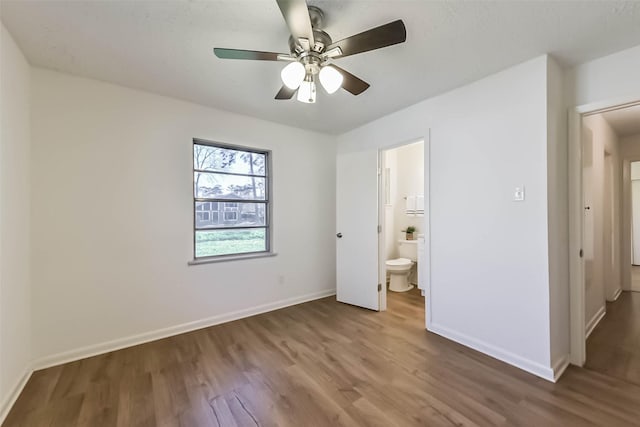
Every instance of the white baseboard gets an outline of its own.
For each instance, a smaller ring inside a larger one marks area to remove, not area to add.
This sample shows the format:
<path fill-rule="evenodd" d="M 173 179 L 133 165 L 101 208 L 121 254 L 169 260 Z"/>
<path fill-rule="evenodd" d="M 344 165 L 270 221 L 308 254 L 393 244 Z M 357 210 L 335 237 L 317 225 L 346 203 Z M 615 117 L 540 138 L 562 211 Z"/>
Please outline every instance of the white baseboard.
<path fill-rule="evenodd" d="M 617 300 L 620 296 L 622 293 L 622 289 L 621 287 L 617 289 L 612 298 L 610 301 L 613 302 Z"/>
<path fill-rule="evenodd" d="M 570 363 L 570 355 L 566 354 L 559 359 L 554 363 L 552 364 L 552 368 L 554 373 L 554 377 L 553 382 L 557 382 L 569 365 Z"/>
<path fill-rule="evenodd" d="M 222 314 L 199 320 L 135 335 L 88 346 L 40 358 L 33 363 L 34 370 L 37 370 L 78 360 L 160 339 L 240 319 L 302 303 L 330 296 L 336 293 L 336 289 L 331 289 L 303 295 L 228 313 Z"/>
<path fill-rule="evenodd" d="M 33 370 L 31 366 L 27 366 L 22 374 L 6 398 L 2 402 L 0 408 L 0 425 L 2 425 L 10 410 L 16 401 L 18 397 L 21 393 L 32 374 Z"/>
<path fill-rule="evenodd" d="M 591 334 L 595 328 L 604 317 L 606 313 L 606 306 L 602 306 L 589 321 L 586 326 L 586 332 L 585 339 L 587 339 Z"/>
<path fill-rule="evenodd" d="M 432 323 L 429 331 L 488 355 L 499 360 L 528 372 L 551 382 L 555 382 L 555 375 L 552 367 L 543 365 L 537 362 L 529 360 L 503 349 L 456 331 L 454 331 L 444 326 Z"/>

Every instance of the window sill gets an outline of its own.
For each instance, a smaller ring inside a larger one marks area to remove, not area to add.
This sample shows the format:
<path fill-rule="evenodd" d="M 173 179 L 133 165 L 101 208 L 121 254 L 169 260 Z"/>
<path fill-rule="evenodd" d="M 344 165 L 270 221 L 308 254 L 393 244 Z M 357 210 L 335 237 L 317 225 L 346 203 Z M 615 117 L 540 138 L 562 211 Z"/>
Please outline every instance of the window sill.
<path fill-rule="evenodd" d="M 243 255 L 234 255 L 224 256 L 212 258 L 207 258 L 195 259 L 188 262 L 189 266 L 205 264 L 242 260 L 259 258 L 272 257 L 277 256 L 277 253 L 273 252 L 264 252 L 262 253 L 255 253 Z"/>

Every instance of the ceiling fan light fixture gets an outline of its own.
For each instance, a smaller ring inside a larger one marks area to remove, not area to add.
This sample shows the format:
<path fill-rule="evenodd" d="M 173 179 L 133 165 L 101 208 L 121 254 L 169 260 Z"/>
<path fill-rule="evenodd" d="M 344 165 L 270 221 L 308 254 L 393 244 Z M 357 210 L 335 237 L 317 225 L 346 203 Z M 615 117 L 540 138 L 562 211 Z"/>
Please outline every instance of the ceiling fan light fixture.
<path fill-rule="evenodd" d="M 287 65 L 281 72 L 281 78 L 284 84 L 289 88 L 293 90 L 297 89 L 301 84 L 305 78 L 306 71 L 304 65 L 299 62 L 295 61 Z"/>
<path fill-rule="evenodd" d="M 320 81 L 324 89 L 330 94 L 334 93 L 342 86 L 343 80 L 343 75 L 333 67 L 329 66 L 325 66 L 320 70 L 319 77 Z"/>
<path fill-rule="evenodd" d="M 300 85 L 297 94 L 297 100 L 304 103 L 316 103 L 316 85 L 313 79 L 313 75 L 307 75 L 304 80 Z"/>
<path fill-rule="evenodd" d="M 290 100 L 297 93 L 297 100 L 306 103 L 316 103 L 316 80 L 330 94 L 335 93 L 341 87 L 353 95 L 359 95 L 369 88 L 370 84 L 336 65 L 324 66 L 331 60 L 363 53 L 392 46 L 406 41 L 406 27 L 401 19 L 369 29 L 338 41 L 334 42 L 329 34 L 323 30 L 324 13 L 319 7 L 308 4 L 308 0 L 276 0 L 290 34 L 288 41 L 289 53 L 282 53 L 252 50 L 221 48 L 217 47 L 213 49 L 216 57 L 223 59 L 271 61 L 286 61 L 290 62 L 281 72 L 282 86 L 275 96 L 275 100 Z"/>

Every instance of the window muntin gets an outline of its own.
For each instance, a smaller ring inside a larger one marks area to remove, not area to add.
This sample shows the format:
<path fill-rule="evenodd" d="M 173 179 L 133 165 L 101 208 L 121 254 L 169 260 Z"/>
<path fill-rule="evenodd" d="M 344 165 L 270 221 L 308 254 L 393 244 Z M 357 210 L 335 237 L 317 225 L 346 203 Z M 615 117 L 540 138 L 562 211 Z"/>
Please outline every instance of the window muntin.
<path fill-rule="evenodd" d="M 220 257 L 265 252 L 270 252 L 270 212 L 269 189 L 269 152 L 231 146 L 198 140 L 194 140 L 193 149 L 194 181 L 194 255 L 195 259 Z"/>
<path fill-rule="evenodd" d="M 225 211 L 224 214 L 224 221 L 227 222 L 236 222 L 238 218 L 238 216 L 237 212 L 233 211 Z"/>
<path fill-rule="evenodd" d="M 266 200 L 266 177 L 243 175 L 233 175 L 217 172 L 194 172 L 194 192 L 197 198 L 207 198 L 226 199 L 237 200 L 235 199 L 252 200 Z"/>

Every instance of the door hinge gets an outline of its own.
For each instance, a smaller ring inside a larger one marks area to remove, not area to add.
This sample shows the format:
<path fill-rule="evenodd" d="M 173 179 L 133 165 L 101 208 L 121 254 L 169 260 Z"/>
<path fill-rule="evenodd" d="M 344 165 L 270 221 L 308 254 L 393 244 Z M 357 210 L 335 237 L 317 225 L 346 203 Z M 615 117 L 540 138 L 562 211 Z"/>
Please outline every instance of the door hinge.
<path fill-rule="evenodd" d="M 579 257 L 582 258 L 583 256 L 583 249 L 580 249 L 579 252 Z"/>
<path fill-rule="evenodd" d="M 382 284 L 379 283 L 378 286 L 378 292 L 381 292 L 382 290 Z"/>
<path fill-rule="evenodd" d="M 377 175 L 380 176 L 381 174 L 381 170 L 379 167 L 377 170 Z"/>
<path fill-rule="evenodd" d="M 379 225 L 377 227 L 377 232 L 380 233 L 382 232 L 382 227 L 383 226 Z"/>

